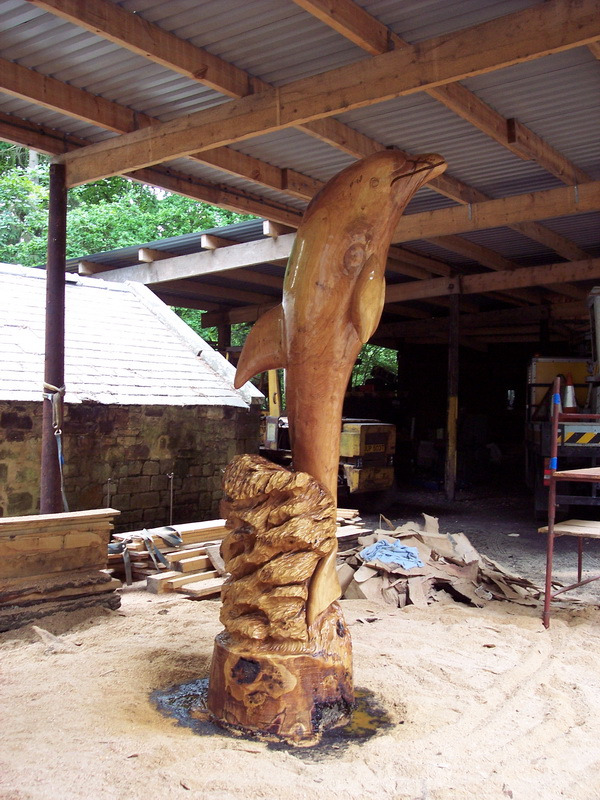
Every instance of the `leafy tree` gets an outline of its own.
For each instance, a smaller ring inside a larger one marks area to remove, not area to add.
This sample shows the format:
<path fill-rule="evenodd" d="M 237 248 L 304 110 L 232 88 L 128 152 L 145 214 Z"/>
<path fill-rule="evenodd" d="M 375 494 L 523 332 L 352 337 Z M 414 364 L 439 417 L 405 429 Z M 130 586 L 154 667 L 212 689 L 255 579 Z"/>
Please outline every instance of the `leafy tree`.
<path fill-rule="evenodd" d="M 76 257 L 225 225 L 250 217 L 210 206 L 204 203 L 118 177 L 111 178 L 74 188 L 68 192 L 67 257 Z M 0 142 L 0 261 L 33 266 L 44 263 L 46 256 L 49 169 L 47 157 L 30 160 L 27 150 Z"/>
<path fill-rule="evenodd" d="M 184 197 L 118 177 L 113 177 L 71 189 L 68 194 L 67 257 L 77 257 L 198 231 L 251 218 Z M 44 263 L 46 258 L 49 185 L 49 158 L 18 146 L 0 142 L 0 261 L 35 266 Z M 352 386 L 362 385 L 379 367 L 397 375 L 396 352 L 390 349 L 366 344 L 353 371 Z M 181 318 L 207 340 L 216 343 L 217 328 L 202 328 L 202 312 L 189 309 L 175 309 Z M 241 347 L 252 325 L 244 323 L 232 326 L 232 345 Z"/>

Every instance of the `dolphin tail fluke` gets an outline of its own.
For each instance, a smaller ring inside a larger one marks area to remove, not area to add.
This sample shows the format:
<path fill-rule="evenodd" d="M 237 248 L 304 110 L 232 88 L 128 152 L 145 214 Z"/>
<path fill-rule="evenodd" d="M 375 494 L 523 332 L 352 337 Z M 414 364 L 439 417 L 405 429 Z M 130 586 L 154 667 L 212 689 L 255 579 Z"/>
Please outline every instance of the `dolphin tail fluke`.
<path fill-rule="evenodd" d="M 310 582 L 307 606 L 307 624 L 311 625 L 320 613 L 341 597 L 342 593 L 336 569 L 337 545 L 328 556 L 323 557 L 318 564 Z"/>
<path fill-rule="evenodd" d="M 235 388 L 239 388 L 251 378 L 261 372 L 268 370 L 286 366 L 284 343 L 283 310 L 281 304 L 266 313 L 255 323 L 247 338 L 241 353 L 237 367 L 234 384 Z"/>
<path fill-rule="evenodd" d="M 385 280 L 383 275 L 378 275 L 379 270 L 378 259 L 372 254 L 365 264 L 355 286 L 351 301 L 351 318 L 361 343 L 365 344 L 377 329 L 385 301 Z"/>

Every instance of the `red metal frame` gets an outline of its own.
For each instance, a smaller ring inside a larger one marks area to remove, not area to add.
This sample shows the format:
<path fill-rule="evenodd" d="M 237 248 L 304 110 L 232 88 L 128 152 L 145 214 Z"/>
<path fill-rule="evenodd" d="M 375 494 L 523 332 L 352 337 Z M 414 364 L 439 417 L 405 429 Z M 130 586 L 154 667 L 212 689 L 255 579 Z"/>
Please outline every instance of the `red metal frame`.
<path fill-rule="evenodd" d="M 553 593 L 552 588 L 552 572 L 555 534 L 556 502 L 556 482 L 562 480 L 592 482 L 600 482 L 600 467 L 597 474 L 577 475 L 577 470 L 559 471 L 557 462 L 559 422 L 577 422 L 583 419 L 592 420 L 600 419 L 600 414 L 563 414 L 560 410 L 560 378 L 557 377 L 554 382 L 552 396 L 552 408 L 551 451 L 549 477 L 547 544 L 544 608 L 542 620 L 545 628 L 549 628 L 550 620 L 550 605 L 553 598 L 567 591 L 600 579 L 599 575 L 582 581 L 583 555 L 583 536 L 578 536 L 578 581 Z M 575 535 L 562 533 L 558 535 Z"/>

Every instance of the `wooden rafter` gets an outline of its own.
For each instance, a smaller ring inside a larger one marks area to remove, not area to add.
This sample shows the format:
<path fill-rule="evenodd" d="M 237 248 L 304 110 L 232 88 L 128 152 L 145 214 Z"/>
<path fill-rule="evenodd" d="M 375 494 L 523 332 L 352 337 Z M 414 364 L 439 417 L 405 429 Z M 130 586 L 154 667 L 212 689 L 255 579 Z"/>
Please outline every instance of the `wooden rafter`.
<path fill-rule="evenodd" d="M 471 91 L 458 82 L 426 89 L 426 93 L 443 104 L 471 124 L 526 161 L 532 159 L 566 183 L 577 183 L 589 181 L 591 177 L 545 142 L 531 130 L 516 119 L 506 119 Z M 411 46 L 352 0 L 293 0 L 298 5 L 371 54 L 380 55 L 393 48 L 403 48 Z"/>
<path fill-rule="evenodd" d="M 521 287 L 538 286 L 571 281 L 592 280 L 600 277 L 600 258 L 593 258 L 583 261 L 545 265 L 540 267 L 523 267 L 510 272 L 497 272 L 458 276 L 451 278 L 438 278 L 429 280 L 415 281 L 388 286 L 386 292 L 386 302 L 398 302 L 444 296 L 452 294 L 473 294 Z"/>
<path fill-rule="evenodd" d="M 496 227 L 506 226 L 533 220 L 546 219 L 600 210 L 600 181 L 584 184 L 578 187 L 564 187 L 481 202 L 468 207 L 457 206 L 409 215 L 401 218 L 396 228 L 393 240 L 398 242 L 429 238 Z"/>
<path fill-rule="evenodd" d="M 427 40 L 414 47 L 389 52 L 361 62 L 357 81 L 357 64 L 342 67 L 236 100 L 172 121 L 153 126 L 149 136 L 146 129 L 123 135 L 115 141 L 99 143 L 82 152 L 64 157 L 71 185 L 151 165 L 164 160 L 218 147 L 266 133 L 426 89 L 589 43 L 600 37 L 600 5 L 598 0 L 548 0 L 548 2 L 458 32 Z"/>
<path fill-rule="evenodd" d="M 109 129 L 126 131 L 156 123 L 155 119 L 91 94 L 7 61 L 5 70 L 0 69 L 0 85 L 9 93 L 39 102 L 47 107 L 93 123 Z M 309 200 L 322 184 L 293 170 L 279 168 L 228 148 L 220 148 L 189 156 L 229 173 L 271 188 Z M 587 253 L 559 235 L 538 225 L 529 225 L 528 229 L 521 228 L 522 232 L 568 258 L 576 260 L 587 257 Z M 471 203 L 487 199 L 484 194 L 468 187 L 450 176 L 442 175 L 431 184 L 433 189 L 462 203 Z M 382 149 L 382 145 L 347 128 L 336 120 L 327 119 L 318 121 L 336 129 L 336 136 L 350 139 L 349 147 L 351 151 L 359 148 L 358 156 Z M 98 0 L 99 12 L 89 19 L 102 19 L 105 27 L 111 11 L 106 9 L 104 0 Z M 61 15 L 69 20 L 76 6 L 61 3 Z M 246 200 L 242 207 L 227 207 L 257 213 Z M 126 26 L 118 33 L 119 41 L 125 37 Z M 163 30 L 147 23 L 152 28 L 156 28 L 159 40 Z M 90 7 L 86 6 L 85 14 L 90 15 Z M 52 9 L 57 4 L 49 3 L 47 8 Z M 198 59 L 204 51 L 199 50 Z M 126 13 L 120 9 L 118 15 Z M 491 250 L 488 257 L 493 258 Z M 169 34 L 170 39 L 176 38 Z"/>
<path fill-rule="evenodd" d="M 574 302 L 572 303 L 560 303 L 553 305 L 541 305 L 516 309 L 511 309 L 465 314 L 461 315 L 461 329 L 465 330 L 478 328 L 486 326 L 511 325 L 522 323 L 538 323 L 543 320 L 567 320 L 588 321 L 588 310 L 585 303 Z M 377 337 L 393 337 L 422 336 L 434 331 L 446 331 L 449 318 L 446 316 L 433 319 L 396 322 L 387 322 L 380 325 L 377 332 Z"/>
<path fill-rule="evenodd" d="M 133 173 L 125 173 L 125 176 L 190 198 L 235 211 L 273 219 L 279 224 L 296 228 L 301 220 L 301 212 L 244 192 L 237 191 L 228 186 L 199 181 L 183 173 L 161 167 L 156 167 Z M 0 139 L 51 155 L 56 155 L 89 145 L 87 140 L 26 120 L 0 112 Z"/>

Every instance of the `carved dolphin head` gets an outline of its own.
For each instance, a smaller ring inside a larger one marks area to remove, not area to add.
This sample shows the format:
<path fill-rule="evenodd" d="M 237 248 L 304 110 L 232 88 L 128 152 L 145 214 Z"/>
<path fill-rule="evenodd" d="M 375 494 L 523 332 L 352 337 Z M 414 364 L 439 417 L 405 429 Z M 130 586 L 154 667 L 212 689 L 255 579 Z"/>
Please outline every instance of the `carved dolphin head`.
<path fill-rule="evenodd" d="M 347 167 L 330 180 L 311 202 L 305 215 L 306 220 L 315 205 L 331 204 L 334 209 L 338 203 L 342 207 L 368 213 L 371 208 L 377 214 L 385 210 L 398 216 L 416 191 L 428 181 L 444 172 L 447 164 L 439 154 L 428 154 L 416 156 L 408 156 L 399 151 L 386 150 L 378 152 Z"/>

